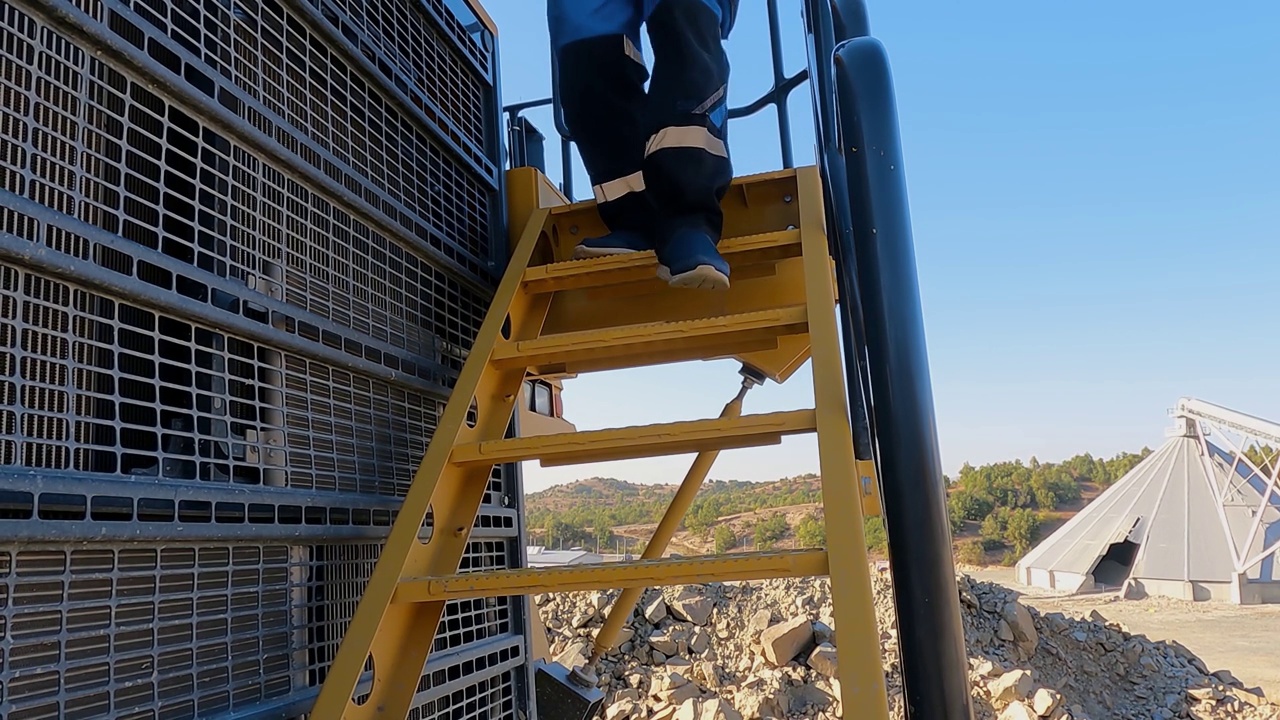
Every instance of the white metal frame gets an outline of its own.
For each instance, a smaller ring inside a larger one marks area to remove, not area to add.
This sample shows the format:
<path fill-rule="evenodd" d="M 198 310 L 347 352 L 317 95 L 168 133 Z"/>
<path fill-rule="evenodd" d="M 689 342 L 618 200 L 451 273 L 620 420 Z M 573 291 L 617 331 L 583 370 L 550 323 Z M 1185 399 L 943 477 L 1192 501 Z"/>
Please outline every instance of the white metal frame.
<path fill-rule="evenodd" d="M 1201 458 L 1217 503 L 1218 516 L 1228 543 L 1237 575 L 1244 575 L 1269 557 L 1280 553 L 1280 540 L 1251 556 L 1246 555 L 1257 539 L 1267 510 L 1280 511 L 1280 424 L 1275 423 L 1195 399 L 1182 398 L 1172 415 L 1188 420 L 1200 443 L 1202 452 Z M 1238 542 L 1231 531 L 1226 514 L 1227 505 L 1239 506 L 1230 500 L 1256 478 L 1265 485 L 1256 508 L 1250 503 L 1253 519 L 1248 533 Z M 1214 447 L 1232 456 L 1225 487 L 1220 487 L 1209 440 L 1210 435 L 1214 437 Z M 1272 446 L 1272 451 L 1262 464 L 1271 466 L 1271 473 L 1264 472 L 1244 453 L 1249 447 Z M 1242 464 L 1248 473 L 1238 471 Z"/>

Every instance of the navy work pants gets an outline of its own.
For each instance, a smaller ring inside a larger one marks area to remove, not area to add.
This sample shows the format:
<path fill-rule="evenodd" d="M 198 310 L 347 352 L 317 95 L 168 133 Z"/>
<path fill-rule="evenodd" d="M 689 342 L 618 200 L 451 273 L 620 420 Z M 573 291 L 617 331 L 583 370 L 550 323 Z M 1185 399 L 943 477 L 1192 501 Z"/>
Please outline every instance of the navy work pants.
<path fill-rule="evenodd" d="M 722 44 L 733 25 L 739 0 L 548 0 L 549 29 L 559 72 L 559 92 L 567 127 L 578 145 L 602 218 L 611 230 L 641 231 L 658 242 L 681 226 L 698 226 L 719 240 L 724 226 L 720 203 L 733 177 L 727 146 L 727 85 L 730 67 Z M 651 80 L 640 47 L 640 26 L 646 26 L 654 56 Z"/>

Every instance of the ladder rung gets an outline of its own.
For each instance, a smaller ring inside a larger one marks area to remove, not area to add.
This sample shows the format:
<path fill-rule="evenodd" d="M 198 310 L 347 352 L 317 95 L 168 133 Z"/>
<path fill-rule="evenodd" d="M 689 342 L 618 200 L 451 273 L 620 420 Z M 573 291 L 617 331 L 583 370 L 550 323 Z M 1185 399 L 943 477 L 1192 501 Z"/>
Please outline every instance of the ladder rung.
<path fill-rule="evenodd" d="M 784 436 L 812 432 L 816 430 L 816 415 L 813 409 L 800 410 L 590 431 L 586 431 L 490 441 L 456 446 L 451 457 L 454 464 L 501 464 L 539 459 L 544 466 L 567 465 L 690 453 L 778 444 Z"/>
<path fill-rule="evenodd" d="M 499 368 L 528 367 L 535 375 L 559 372 L 577 373 L 705 359 L 774 348 L 778 337 L 805 333 L 807 329 L 807 311 L 802 305 L 730 315 L 682 321 L 652 323 L 550 335 L 531 340 L 502 342 L 493 350 L 493 364 Z"/>
<path fill-rule="evenodd" d="M 827 555 L 822 549 L 784 552 L 749 553 L 691 558 L 675 558 L 570 566 L 556 568 L 507 570 L 403 580 L 397 587 L 393 603 L 415 603 L 470 598 L 642 587 L 827 575 L 829 571 Z"/>
<path fill-rule="evenodd" d="M 543 293 L 591 288 L 649 281 L 660 283 L 656 275 L 656 258 L 652 251 L 647 251 L 531 267 L 524 274 L 524 288 L 531 293 Z M 777 232 L 724 239 L 719 246 L 719 251 L 735 270 L 748 265 L 776 261 L 800 256 L 801 250 L 799 230 L 786 230 Z"/>

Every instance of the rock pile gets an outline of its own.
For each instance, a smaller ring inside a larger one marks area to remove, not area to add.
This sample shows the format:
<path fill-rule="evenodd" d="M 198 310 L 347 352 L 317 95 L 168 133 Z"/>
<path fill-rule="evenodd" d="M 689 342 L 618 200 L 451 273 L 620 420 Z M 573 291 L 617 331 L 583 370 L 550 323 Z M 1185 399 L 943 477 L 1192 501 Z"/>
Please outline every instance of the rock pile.
<path fill-rule="evenodd" d="M 826 577 L 753 583 L 686 586 L 646 591 L 617 647 L 595 667 L 606 692 L 605 720 L 782 720 L 788 718 L 842 718 L 831 596 Z M 978 720 L 1280 720 L 1280 706 L 1269 703 L 1259 690 L 1246 688 L 1227 671 L 1210 672 L 1203 662 L 1177 643 L 1152 642 L 1092 613 L 1090 617 L 1070 617 L 1026 607 L 1006 588 L 960 576 L 958 583 L 970 660 L 970 677 Z M 536 596 L 535 601 L 547 626 L 554 659 L 569 667 L 582 666 L 616 593 L 574 593 Z M 903 717 L 896 628 L 889 577 L 875 572 L 875 592 L 884 670 L 894 718 Z"/>

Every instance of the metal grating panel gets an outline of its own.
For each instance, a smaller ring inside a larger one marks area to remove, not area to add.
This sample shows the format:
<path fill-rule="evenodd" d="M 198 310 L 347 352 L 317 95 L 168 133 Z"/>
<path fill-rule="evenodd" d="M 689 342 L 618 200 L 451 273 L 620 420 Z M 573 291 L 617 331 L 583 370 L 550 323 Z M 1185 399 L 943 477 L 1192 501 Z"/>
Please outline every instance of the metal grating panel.
<path fill-rule="evenodd" d="M 378 544 L 303 547 L 211 544 L 150 547 L 133 544 L 76 549 L 37 547 L 17 552 L 0 551 L 0 644 L 0 678 L 4 679 L 0 716 L 10 720 L 53 720 L 61 718 L 118 718 L 172 720 L 214 717 L 317 687 L 372 568 Z M 437 706 L 460 693 L 489 696 L 499 678 L 475 682 L 475 678 L 523 661 L 519 635 L 499 612 L 480 622 L 491 641 L 482 652 L 460 657 L 461 641 L 453 640 L 428 666 L 418 689 L 423 698 L 449 694 L 426 702 Z M 503 713 L 475 717 L 513 718 L 510 690 L 506 690 Z M 450 605 L 446 618 L 470 617 L 474 612 Z M 478 559 L 492 549 L 475 542 L 469 556 Z"/>
<path fill-rule="evenodd" d="M 486 197 L 480 183 L 449 155 L 450 151 L 412 123 L 403 109 L 332 48 L 303 21 L 305 13 L 291 12 L 279 3 L 250 0 L 236 4 L 233 12 L 219 4 L 199 5 L 188 0 L 106 0 L 108 25 L 115 33 L 154 54 L 154 47 L 164 47 L 169 70 L 204 89 L 237 115 L 294 152 L 305 152 L 281 125 L 287 125 L 420 219 L 439 220 L 440 209 L 432 204 L 456 205 L 458 200 Z M 486 83 L 451 57 L 436 58 L 422 71 L 432 73 L 424 85 L 403 83 L 402 97 L 413 96 L 418 109 L 477 172 L 492 180 L 497 171 L 484 154 L 487 118 L 483 108 Z M 472 217 L 451 218 L 456 229 L 488 226 L 483 211 Z M 376 54 L 368 65 L 395 75 Z M 462 236 L 479 244 L 468 249 L 478 251 L 488 238 L 472 238 L 469 232 Z M 437 41 L 430 46 L 449 56 L 449 43 Z M 406 25 L 402 33 L 425 32 L 421 25 Z M 467 226 L 457 226 L 458 219 L 469 221 Z M 339 19 L 330 12 L 329 22 Z"/>
<path fill-rule="evenodd" d="M 438 404 L 435 398 L 255 343 L 218 329 L 191 322 L 39 274 L 0 266 L 0 285 L 5 291 L 0 314 L 12 321 L 0 335 L 0 424 L 11 429 L 1 450 L 13 465 L 33 468 L 393 496 L 403 495 L 436 423 Z"/>
<path fill-rule="evenodd" d="M 292 718 L 307 712 L 349 619 L 492 295 L 490 258 L 506 243 L 490 220 L 499 185 L 492 37 L 450 12 L 457 0 L 246 0 L 196 3 L 191 0 L 0 0 L 0 547 L 0 718 L 19 720 L 54 718 Z M 515 718 L 527 707 L 524 605 L 520 597 L 449 603 L 416 699 L 416 718 Z M 519 470 L 496 468 L 461 569 L 501 568 L 521 561 Z"/>
<path fill-rule="evenodd" d="M 516 717 L 516 682 L 512 671 L 498 676 L 482 679 L 454 692 L 411 709 L 407 720 L 496 720 Z"/>
<path fill-rule="evenodd" d="M 313 679 L 323 681 L 324 669 L 336 654 L 342 636 L 371 575 L 381 547 L 377 544 L 352 544 L 321 548 L 319 558 L 324 563 L 319 566 L 321 580 L 316 587 L 315 606 L 333 614 L 335 619 L 316 624 L 311 645 Z M 447 604 L 432 650 L 433 656 L 486 640 L 519 634 L 520 629 L 513 626 L 511 608 L 512 598 L 452 601 Z M 470 541 L 459 572 L 475 571 L 482 568 L 503 569 L 507 567 L 507 542 L 494 540 L 474 540 Z M 419 691 L 425 691 L 432 684 L 425 678 Z M 441 676 L 440 681 L 457 679 Z"/>
<path fill-rule="evenodd" d="M 160 30 L 218 74 L 233 80 L 241 89 L 299 128 L 321 127 L 317 138 L 324 138 L 329 125 L 346 130 L 350 117 L 331 115 L 321 99 L 338 90 L 356 91 L 347 98 L 359 113 L 371 105 L 386 106 L 385 95 L 356 78 L 353 86 L 346 67 L 325 44 L 325 38 L 313 38 L 304 23 L 307 15 L 277 3 L 247 0 L 230 7 L 187 0 L 118 0 L 146 22 Z M 483 107 L 487 70 L 479 75 L 472 64 L 480 59 L 478 52 L 468 61 L 459 56 L 459 45 L 447 39 L 441 31 L 423 22 L 428 16 L 419 5 L 402 0 L 377 4 L 360 0 L 306 0 L 331 27 L 331 33 L 343 36 L 380 70 L 382 75 L 402 92 L 441 109 L 444 115 L 475 148 L 484 149 L 487 117 Z M 323 94 L 306 97 L 311 88 Z M 469 39 L 464 46 L 477 49 Z"/>
<path fill-rule="evenodd" d="M 411 247 L 390 238 L 293 178 L 294 173 L 273 163 L 151 91 L 140 81 L 88 54 L 14 6 L 0 3 L 0 157 L 8 160 L 0 174 L 0 187 L 214 275 L 236 280 L 255 293 L 271 297 L 413 353 L 429 357 L 445 348 L 469 348 L 490 297 L 435 267 Z M 438 178 L 433 184 L 452 193 L 430 197 L 431 214 L 477 257 L 488 257 L 488 228 L 476 226 L 477 218 L 487 223 L 487 202 L 481 190 Z M 389 151 L 385 137 L 373 145 L 379 158 Z M 130 262 L 117 251 L 111 261 L 118 265 Z M 66 247 L 84 253 L 83 241 Z M 411 152 L 405 162 L 420 163 Z M 383 126 L 365 119 L 366 127 Z"/>
<path fill-rule="evenodd" d="M 299 567 L 293 550 L 283 546 L 200 546 L 152 548 L 32 549 L 14 553 L 0 552 L 0 589 L 9 601 L 0 605 L 7 630 L 8 659 L 0 665 L 0 677 L 7 679 L 0 715 L 11 720 L 54 720 L 58 718 L 201 718 L 290 693 L 297 681 L 292 656 L 298 630 L 291 590 Z"/>

